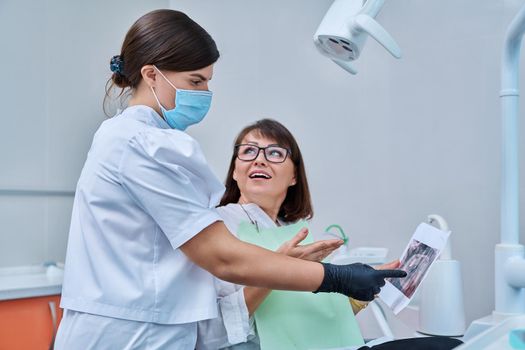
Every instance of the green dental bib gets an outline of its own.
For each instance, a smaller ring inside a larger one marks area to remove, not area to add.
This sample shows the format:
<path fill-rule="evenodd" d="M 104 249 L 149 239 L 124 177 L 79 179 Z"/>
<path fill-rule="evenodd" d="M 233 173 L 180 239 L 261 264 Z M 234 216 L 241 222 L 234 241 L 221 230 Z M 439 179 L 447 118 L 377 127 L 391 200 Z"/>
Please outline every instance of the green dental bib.
<path fill-rule="evenodd" d="M 255 322 L 262 350 L 288 350 L 297 349 L 306 350 L 335 349 L 364 344 L 359 328 L 347 297 L 337 294 L 302 292 L 280 291 L 275 290 L 271 292 L 254 314 Z M 241 240 L 275 251 L 283 243 L 289 240 L 303 227 L 307 227 L 307 223 L 303 220 L 294 224 L 270 229 L 262 229 L 258 231 L 254 225 L 244 222 L 240 224 L 237 233 Z M 313 243 L 310 233 L 301 244 Z"/>

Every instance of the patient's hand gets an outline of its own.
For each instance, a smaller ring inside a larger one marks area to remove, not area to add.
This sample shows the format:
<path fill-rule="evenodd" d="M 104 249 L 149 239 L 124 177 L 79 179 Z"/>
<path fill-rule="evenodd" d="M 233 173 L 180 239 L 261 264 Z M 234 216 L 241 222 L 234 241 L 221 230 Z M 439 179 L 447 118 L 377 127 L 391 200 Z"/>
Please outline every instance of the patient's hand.
<path fill-rule="evenodd" d="M 313 261 L 321 261 L 343 244 L 343 240 L 337 239 L 333 239 L 317 241 L 316 242 L 304 245 L 299 245 L 307 236 L 308 232 L 308 228 L 303 228 L 290 240 L 282 244 L 277 250 L 277 252 L 293 257 Z"/>
<path fill-rule="evenodd" d="M 374 266 L 376 270 L 382 270 L 395 269 L 399 268 L 400 264 L 400 262 L 397 258 L 397 260 L 395 260 L 385 264 Z"/>

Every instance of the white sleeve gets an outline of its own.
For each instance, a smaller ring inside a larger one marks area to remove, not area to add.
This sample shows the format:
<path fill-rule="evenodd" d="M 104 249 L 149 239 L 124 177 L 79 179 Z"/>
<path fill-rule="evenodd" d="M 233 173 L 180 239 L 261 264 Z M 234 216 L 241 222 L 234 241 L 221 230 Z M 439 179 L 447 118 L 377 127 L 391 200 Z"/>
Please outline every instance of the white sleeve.
<path fill-rule="evenodd" d="M 246 342 L 249 335 L 253 335 L 254 331 L 251 325 L 248 311 L 244 297 L 244 287 L 233 293 L 218 299 L 219 313 L 219 317 L 198 322 L 197 350 L 208 350 L 217 349 L 237 344 Z"/>
<path fill-rule="evenodd" d="M 210 169 L 197 142 L 185 133 L 159 129 L 136 134 L 129 142 L 123 153 L 119 168 L 121 184 L 138 205 L 154 219 L 169 240 L 173 248 L 176 249 L 215 221 L 222 221 L 215 208 L 224 190 L 223 186 Z"/>
<path fill-rule="evenodd" d="M 218 296 L 217 304 L 219 309 L 219 315 L 216 319 L 211 319 L 198 322 L 197 350 L 214 350 L 246 342 L 256 336 L 253 319 L 249 317 L 249 314 L 244 296 L 244 287 L 239 285 L 217 279 L 215 279 L 215 285 Z M 231 204 L 223 207 L 218 207 L 217 210 L 228 229 L 233 235 L 237 236 L 237 229 L 240 223 L 246 219 L 246 214 L 238 204 Z"/>

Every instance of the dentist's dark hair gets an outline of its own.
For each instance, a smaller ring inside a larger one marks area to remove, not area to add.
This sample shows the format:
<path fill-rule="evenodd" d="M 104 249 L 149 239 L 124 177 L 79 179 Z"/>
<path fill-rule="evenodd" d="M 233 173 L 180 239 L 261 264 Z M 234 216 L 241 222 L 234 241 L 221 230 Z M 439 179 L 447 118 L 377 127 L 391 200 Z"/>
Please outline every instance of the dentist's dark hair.
<path fill-rule="evenodd" d="M 286 196 L 279 210 L 278 217 L 286 222 L 294 222 L 300 219 L 311 219 L 313 216 L 313 208 L 311 202 L 311 198 L 304 163 L 300 149 L 294 137 L 286 127 L 277 121 L 270 119 L 261 119 L 241 130 L 234 143 L 234 146 L 241 143 L 247 134 L 253 131 L 257 135 L 274 140 L 280 145 L 290 150 L 289 156 L 294 165 L 296 180 L 296 184 L 288 188 Z M 232 203 L 238 203 L 240 196 L 240 190 L 236 182 L 233 178 L 233 174 L 237 157 L 237 149 L 234 147 L 227 176 L 225 183 L 226 190 L 220 202 L 219 206 L 223 206 Z"/>
<path fill-rule="evenodd" d="M 154 65 L 161 70 L 181 72 L 202 69 L 216 62 L 220 56 L 216 44 L 208 32 L 186 15 L 180 11 L 164 9 L 149 12 L 138 19 L 129 29 L 123 42 L 120 54 L 111 58 L 110 65 L 113 73 L 106 85 L 106 96 L 104 100 L 104 112 L 105 110 L 106 99 L 110 97 L 110 92 L 114 87 L 122 88 L 118 96 L 122 96 L 126 90 L 131 91 L 137 87 L 142 79 L 141 70 L 144 65 Z"/>

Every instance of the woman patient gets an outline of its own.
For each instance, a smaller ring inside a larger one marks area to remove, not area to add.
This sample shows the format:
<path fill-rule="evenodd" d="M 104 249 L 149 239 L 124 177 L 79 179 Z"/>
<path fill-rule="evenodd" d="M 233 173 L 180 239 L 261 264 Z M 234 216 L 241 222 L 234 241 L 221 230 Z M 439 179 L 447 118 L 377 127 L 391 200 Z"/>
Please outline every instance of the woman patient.
<path fill-rule="evenodd" d="M 282 124 L 270 119 L 263 119 L 243 129 L 237 136 L 226 181 L 226 189 L 218 210 L 228 229 L 242 240 L 289 255 L 306 259 L 320 261 L 334 250 L 333 243 L 324 249 L 311 245 L 312 239 L 308 232 L 306 220 L 312 219 L 313 213 L 303 159 L 299 148 L 293 136 Z M 218 294 L 219 318 L 199 322 L 197 349 L 309 349 L 358 348 L 364 344 L 354 314 L 364 307 L 365 303 L 334 294 L 319 294 L 270 290 L 238 285 L 216 279 L 215 283 Z M 385 347 L 389 349 L 403 348 L 450 349 L 459 343 L 444 344 L 442 339 L 441 345 L 407 343 Z M 389 269 L 397 268 L 400 262 L 396 261 L 381 267 Z"/>

